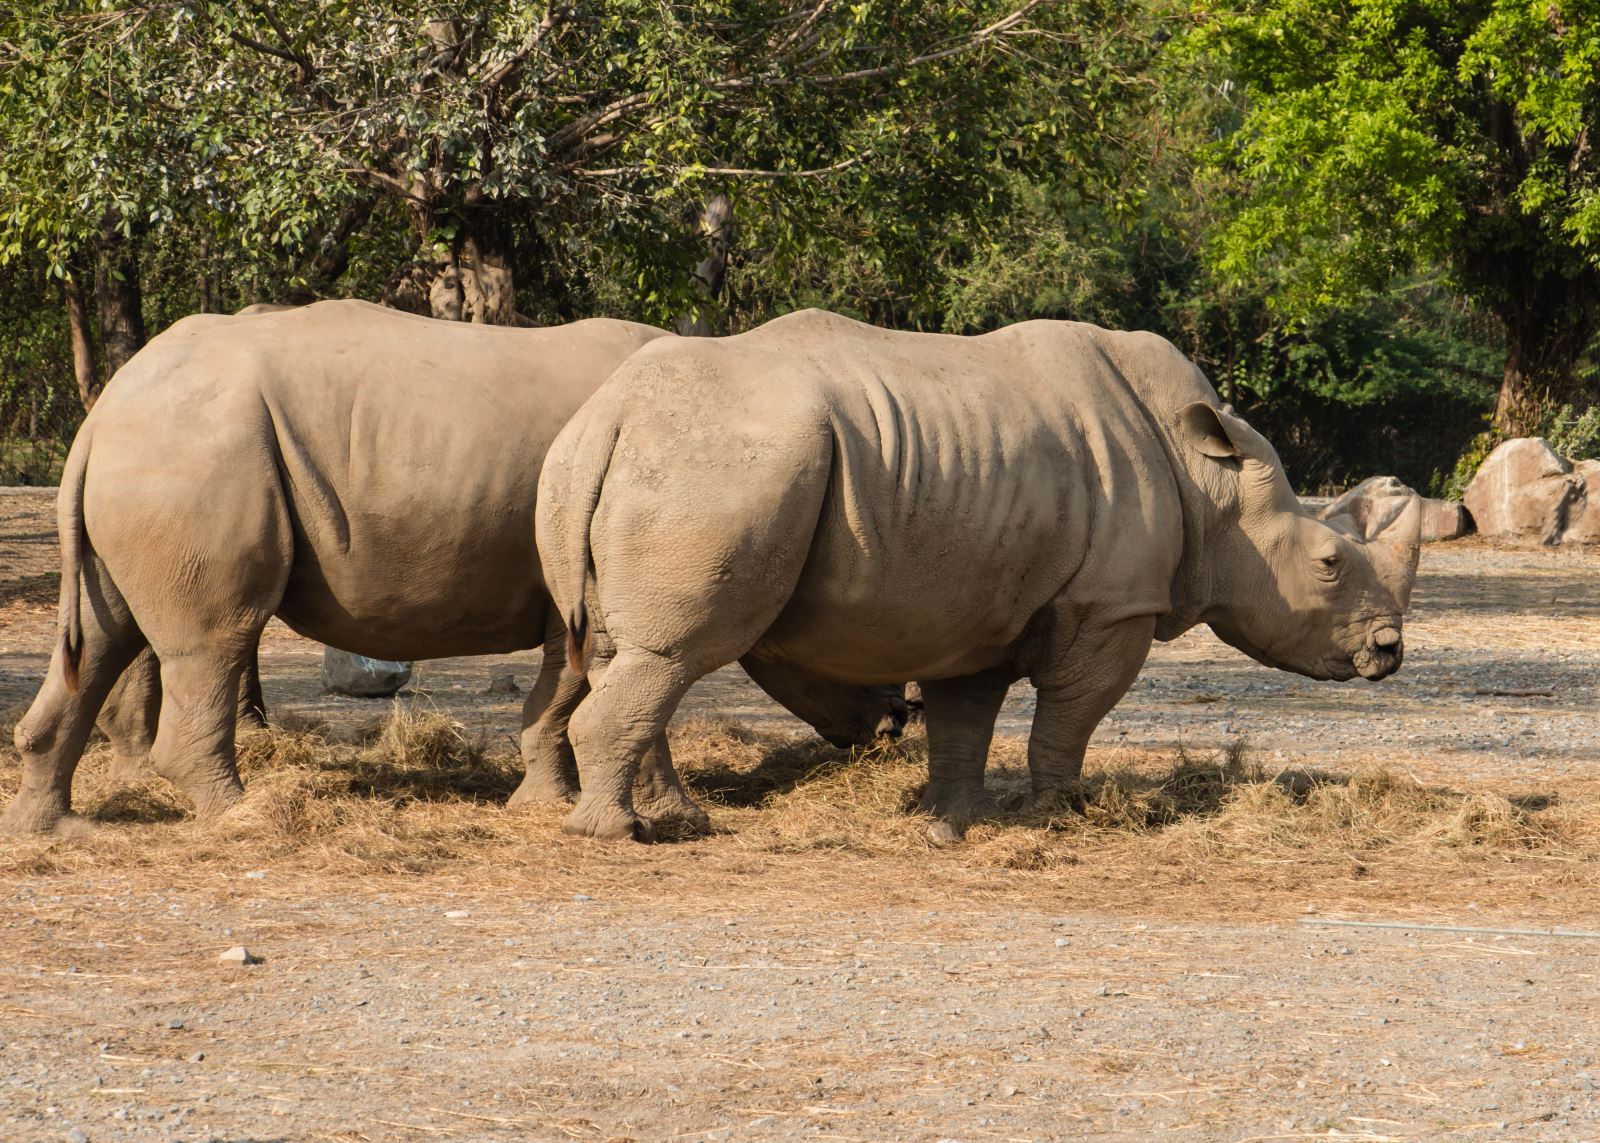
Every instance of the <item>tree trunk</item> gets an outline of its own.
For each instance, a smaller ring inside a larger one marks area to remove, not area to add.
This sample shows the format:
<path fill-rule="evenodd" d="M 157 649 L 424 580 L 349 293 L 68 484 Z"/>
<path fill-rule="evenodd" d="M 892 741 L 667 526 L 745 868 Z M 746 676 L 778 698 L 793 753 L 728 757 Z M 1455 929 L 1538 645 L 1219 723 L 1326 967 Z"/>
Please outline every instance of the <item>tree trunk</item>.
<path fill-rule="evenodd" d="M 392 277 L 385 290 L 385 301 L 389 306 L 446 320 L 499 325 L 525 324 L 515 310 L 515 278 L 508 229 L 491 206 L 467 206 L 446 213 L 424 202 L 408 203 L 416 249 L 412 262 Z M 441 249 L 434 237 L 443 223 L 455 229 L 450 246 Z"/>
<path fill-rule="evenodd" d="M 1584 391 L 1584 382 L 1578 371 L 1582 356 L 1600 329 L 1600 304 L 1588 297 L 1585 283 L 1544 280 L 1521 297 L 1524 304 L 1504 306 L 1500 314 L 1505 330 L 1506 356 L 1492 424 L 1497 433 L 1507 437 L 1536 435 L 1546 417 L 1566 404 L 1588 403 L 1593 395 Z"/>
<path fill-rule="evenodd" d="M 108 219 L 96 244 L 95 273 L 96 308 L 103 355 L 103 376 L 108 381 L 145 344 L 146 338 L 143 316 L 137 252 L 133 241 L 119 234 Z"/>
<path fill-rule="evenodd" d="M 65 298 L 74 371 L 80 398 L 86 412 L 92 408 L 101 390 L 102 385 L 95 358 L 94 346 L 89 327 L 88 315 L 79 274 L 75 272 L 68 272 L 64 280 Z"/>
<path fill-rule="evenodd" d="M 1492 422 L 1494 428 L 1502 437 L 1518 437 L 1531 435 L 1537 428 L 1542 415 L 1535 402 L 1531 400 L 1523 363 L 1523 349 L 1519 337 L 1508 333 L 1506 358 Z"/>
<path fill-rule="evenodd" d="M 421 276 L 425 282 L 428 311 L 437 319 L 496 325 L 517 325 L 514 273 L 505 246 L 500 240 L 496 226 L 487 223 L 482 228 L 461 233 L 443 259 L 422 267 Z"/>

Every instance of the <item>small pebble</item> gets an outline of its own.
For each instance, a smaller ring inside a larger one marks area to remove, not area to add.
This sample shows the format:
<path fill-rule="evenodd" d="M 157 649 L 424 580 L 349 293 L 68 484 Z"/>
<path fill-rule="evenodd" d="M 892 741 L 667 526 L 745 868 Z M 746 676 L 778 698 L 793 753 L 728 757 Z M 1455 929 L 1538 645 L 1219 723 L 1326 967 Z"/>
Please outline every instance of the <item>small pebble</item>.
<path fill-rule="evenodd" d="M 234 946 L 219 955 L 218 959 L 220 963 L 244 965 L 254 965 L 262 963 L 262 958 L 252 953 L 244 946 Z"/>
<path fill-rule="evenodd" d="M 470 911 L 466 910 L 450 910 L 445 912 L 444 916 L 448 919 L 464 919 L 470 917 Z"/>

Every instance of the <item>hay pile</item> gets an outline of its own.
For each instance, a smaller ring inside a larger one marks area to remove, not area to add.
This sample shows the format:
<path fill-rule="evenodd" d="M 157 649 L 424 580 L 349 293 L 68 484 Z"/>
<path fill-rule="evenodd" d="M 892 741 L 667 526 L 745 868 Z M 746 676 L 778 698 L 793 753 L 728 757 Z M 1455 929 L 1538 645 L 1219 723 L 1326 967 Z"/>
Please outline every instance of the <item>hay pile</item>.
<path fill-rule="evenodd" d="M 107 780 L 105 747 L 93 749 L 79 772 L 75 805 L 89 827 L 69 837 L 0 842 L 0 873 L 45 873 L 123 867 L 199 870 L 271 863 L 329 875 L 414 874 L 454 869 L 517 875 L 601 859 L 625 878 L 631 861 L 661 864 L 684 845 L 705 857 L 803 871 L 848 857 L 862 861 L 914 865 L 931 876 L 981 877 L 1000 871 L 1061 885 L 1079 869 L 1102 880 L 1294 885 L 1322 875 L 1356 880 L 1386 869 L 1399 881 L 1444 883 L 1474 863 L 1532 861 L 1563 884 L 1593 884 L 1600 866 L 1600 795 L 1591 790 L 1563 797 L 1442 789 L 1377 764 L 1346 774 L 1262 769 L 1241 744 L 1219 757 L 1108 752 L 1094 755 L 1076 796 L 1030 800 L 1022 740 L 997 739 L 989 767 L 996 812 L 973 825 L 964 844 L 935 849 L 916 807 L 925 778 L 925 741 L 919 733 L 869 751 L 839 751 L 812 737 L 757 733 L 723 720 L 686 719 L 672 731 L 674 756 L 692 791 L 712 811 L 714 835 L 651 851 L 589 845 L 559 836 L 560 805 L 508 812 L 502 805 L 520 779 L 520 765 L 507 747 L 490 745 L 441 713 L 396 702 L 386 718 L 354 730 L 290 721 L 240 739 L 240 764 L 248 795 L 215 823 L 194 823 L 177 792 L 157 777 L 119 788 Z M 14 755 L 0 773 L 0 797 L 11 797 L 18 779 Z"/>

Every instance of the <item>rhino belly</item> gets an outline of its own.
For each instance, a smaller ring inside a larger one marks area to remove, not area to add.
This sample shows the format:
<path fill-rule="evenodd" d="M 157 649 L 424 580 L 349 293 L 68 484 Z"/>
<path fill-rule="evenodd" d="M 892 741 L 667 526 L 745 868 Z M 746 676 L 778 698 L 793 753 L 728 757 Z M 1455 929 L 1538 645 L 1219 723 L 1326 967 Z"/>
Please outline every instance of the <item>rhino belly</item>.
<path fill-rule="evenodd" d="M 279 615 L 293 629 L 320 642 L 376 658 L 407 660 L 463 655 L 507 653 L 541 644 L 549 602 L 533 541 L 530 496 L 527 508 L 451 505 L 443 512 L 419 511 L 414 502 L 408 511 L 350 512 L 348 537 L 320 534 L 316 526 L 296 528 L 295 555 Z"/>
<path fill-rule="evenodd" d="M 862 685 L 965 676 L 1007 662 L 1011 646 L 1030 614 L 1014 610 L 998 599 L 989 606 L 973 606 L 972 598 L 941 591 L 927 584 L 892 585 L 887 578 L 874 590 L 857 573 L 851 577 L 824 577 L 802 584 L 783 613 L 754 649 L 761 656 L 789 663 L 836 682 Z"/>

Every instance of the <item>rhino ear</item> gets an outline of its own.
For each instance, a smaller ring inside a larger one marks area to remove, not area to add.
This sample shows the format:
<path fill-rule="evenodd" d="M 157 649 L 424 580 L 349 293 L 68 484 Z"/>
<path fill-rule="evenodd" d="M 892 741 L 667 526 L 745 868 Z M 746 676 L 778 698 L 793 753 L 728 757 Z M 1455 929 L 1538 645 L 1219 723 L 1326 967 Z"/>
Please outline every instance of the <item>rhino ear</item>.
<path fill-rule="evenodd" d="M 1191 446 L 1204 455 L 1218 459 L 1237 458 L 1244 455 L 1234 442 L 1218 409 L 1208 403 L 1202 401 L 1191 403 L 1179 412 L 1180 429 L 1184 437 Z"/>

